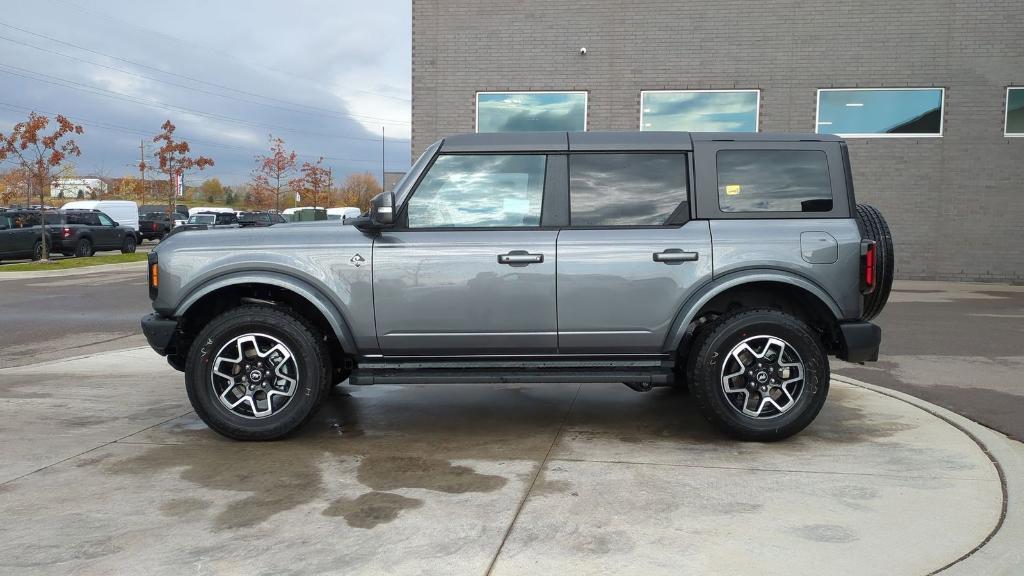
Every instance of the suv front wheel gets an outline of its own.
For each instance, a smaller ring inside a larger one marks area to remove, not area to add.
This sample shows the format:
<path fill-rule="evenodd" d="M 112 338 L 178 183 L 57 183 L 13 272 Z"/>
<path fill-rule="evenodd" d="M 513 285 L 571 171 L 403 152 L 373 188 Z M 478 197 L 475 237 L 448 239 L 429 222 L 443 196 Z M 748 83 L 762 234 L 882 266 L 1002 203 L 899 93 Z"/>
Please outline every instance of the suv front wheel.
<path fill-rule="evenodd" d="M 322 336 L 316 328 L 287 309 L 262 306 L 243 306 L 224 313 L 212 320 L 193 342 L 185 367 L 186 387 L 189 399 L 198 416 L 214 431 L 236 440 L 271 440 L 281 438 L 295 431 L 313 416 L 326 395 L 330 361 Z"/>
<path fill-rule="evenodd" d="M 690 390 L 706 418 L 724 431 L 740 439 L 758 441 L 772 441 L 786 438 L 802 430 L 812 422 L 822 408 L 828 392 L 830 375 L 827 354 L 819 338 L 805 322 L 794 316 L 775 309 L 757 309 L 736 312 L 719 318 L 699 334 L 691 349 L 687 372 Z"/>

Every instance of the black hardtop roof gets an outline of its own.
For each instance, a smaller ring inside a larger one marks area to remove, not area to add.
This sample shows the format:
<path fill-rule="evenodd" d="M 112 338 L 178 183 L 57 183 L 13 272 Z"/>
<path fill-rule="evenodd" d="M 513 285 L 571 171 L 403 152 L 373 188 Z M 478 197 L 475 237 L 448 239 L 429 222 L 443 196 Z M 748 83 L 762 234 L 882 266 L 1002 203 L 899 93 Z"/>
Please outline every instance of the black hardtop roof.
<path fill-rule="evenodd" d="M 694 142 L 721 141 L 756 142 L 841 141 L 838 136 L 827 134 L 799 133 L 663 132 L 659 131 L 629 132 L 520 132 L 498 133 L 470 133 L 448 136 L 441 140 L 441 152 L 532 152 L 603 151 L 683 151 L 692 150 Z"/>

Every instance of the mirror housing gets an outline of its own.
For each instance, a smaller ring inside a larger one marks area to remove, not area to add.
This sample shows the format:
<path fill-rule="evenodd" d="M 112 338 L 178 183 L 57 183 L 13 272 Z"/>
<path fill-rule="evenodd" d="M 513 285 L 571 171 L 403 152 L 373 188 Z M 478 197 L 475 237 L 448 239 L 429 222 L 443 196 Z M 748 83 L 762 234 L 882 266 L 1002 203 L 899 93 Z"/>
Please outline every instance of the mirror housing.
<path fill-rule="evenodd" d="M 367 215 L 354 218 L 345 218 L 342 220 L 343 224 L 351 224 L 361 229 L 380 229 L 390 227 L 395 224 L 395 198 L 393 192 L 382 192 L 371 199 L 370 203 L 370 207 Z"/>

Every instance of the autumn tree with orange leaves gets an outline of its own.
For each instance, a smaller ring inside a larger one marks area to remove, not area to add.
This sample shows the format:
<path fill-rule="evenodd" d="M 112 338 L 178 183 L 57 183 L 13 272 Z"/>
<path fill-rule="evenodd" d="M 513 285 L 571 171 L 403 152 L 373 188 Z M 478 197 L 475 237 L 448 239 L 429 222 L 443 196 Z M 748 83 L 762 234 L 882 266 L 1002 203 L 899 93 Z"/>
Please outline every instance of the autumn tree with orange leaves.
<path fill-rule="evenodd" d="M 269 202 L 280 214 L 282 194 L 286 188 L 292 187 L 289 179 L 295 172 L 297 154 L 293 151 L 285 151 L 284 140 L 271 134 L 269 138 L 270 150 L 268 155 L 260 155 L 256 156 L 257 166 L 254 170 L 251 185 L 251 193 L 256 204 L 261 206 Z"/>
<path fill-rule="evenodd" d="M 296 195 L 297 200 L 301 195 L 302 203 L 316 207 L 327 207 L 330 201 L 331 173 L 329 169 L 322 166 L 323 157 L 319 157 L 315 163 L 304 162 L 300 169 L 300 176 L 290 181 L 289 186 Z"/>
<path fill-rule="evenodd" d="M 362 173 L 350 174 L 346 179 L 341 189 L 341 201 L 344 206 L 356 207 L 363 211 L 368 210 L 370 201 L 373 197 L 382 192 L 382 187 L 374 176 L 370 172 Z"/>
<path fill-rule="evenodd" d="M 45 206 L 45 197 L 48 193 L 52 182 L 60 171 L 60 167 L 69 156 L 80 156 L 80 150 L 74 139 L 68 136 L 83 134 L 83 128 L 60 114 L 55 117 L 56 126 L 53 132 L 46 134 L 44 132 L 51 122 L 48 117 L 31 112 L 27 121 L 17 123 L 9 134 L 0 133 L 0 162 L 9 160 L 13 161 L 28 175 L 29 187 L 38 191 L 40 207 Z M 40 251 L 33 253 L 39 255 L 41 260 L 47 260 L 49 251 L 45 217 L 40 217 Z"/>
<path fill-rule="evenodd" d="M 202 156 L 193 158 L 189 155 L 190 147 L 186 141 L 175 140 L 174 133 L 176 126 L 169 119 L 161 126 L 162 132 L 153 138 L 153 142 L 161 145 L 154 154 L 158 160 L 158 169 L 168 176 L 168 217 L 173 216 L 176 202 L 173 181 L 175 173 L 183 179 L 186 172 L 193 169 L 202 170 L 207 167 L 215 165 L 213 159 Z"/>

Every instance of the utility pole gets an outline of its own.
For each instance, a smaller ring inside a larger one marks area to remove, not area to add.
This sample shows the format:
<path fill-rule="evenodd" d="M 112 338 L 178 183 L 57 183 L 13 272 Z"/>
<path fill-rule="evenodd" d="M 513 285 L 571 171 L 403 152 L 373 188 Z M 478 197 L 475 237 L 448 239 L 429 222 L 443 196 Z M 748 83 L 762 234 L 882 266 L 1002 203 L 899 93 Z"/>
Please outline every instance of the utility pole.
<path fill-rule="evenodd" d="M 385 139 L 384 132 L 385 128 L 382 125 L 381 156 L 381 185 L 382 191 L 384 191 L 385 183 Z"/>
<path fill-rule="evenodd" d="M 141 183 L 141 205 L 145 205 L 146 186 L 145 171 L 146 166 L 144 152 L 144 140 L 140 138 L 140 162 L 139 166 Z"/>
<path fill-rule="evenodd" d="M 331 202 L 330 198 L 333 186 L 333 167 L 328 167 L 328 181 L 327 190 L 325 196 L 325 208 L 330 207 Z"/>

